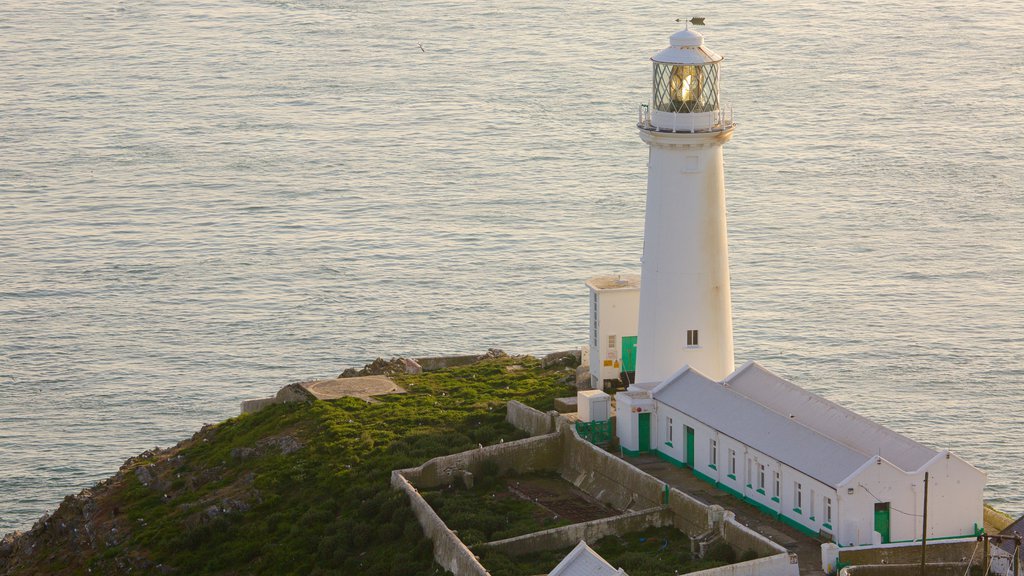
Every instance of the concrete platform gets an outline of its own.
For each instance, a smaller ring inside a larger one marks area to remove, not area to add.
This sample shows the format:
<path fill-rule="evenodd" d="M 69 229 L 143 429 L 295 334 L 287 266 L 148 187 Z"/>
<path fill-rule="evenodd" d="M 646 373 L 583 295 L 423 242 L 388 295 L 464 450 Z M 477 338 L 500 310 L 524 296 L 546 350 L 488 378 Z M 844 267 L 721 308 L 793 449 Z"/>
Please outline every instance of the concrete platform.
<path fill-rule="evenodd" d="M 368 402 L 375 402 L 372 396 L 406 393 L 405 389 L 399 386 L 386 376 L 362 376 L 364 377 L 341 378 L 301 383 L 303 388 L 320 400 L 330 400 L 345 397 L 356 397 Z"/>

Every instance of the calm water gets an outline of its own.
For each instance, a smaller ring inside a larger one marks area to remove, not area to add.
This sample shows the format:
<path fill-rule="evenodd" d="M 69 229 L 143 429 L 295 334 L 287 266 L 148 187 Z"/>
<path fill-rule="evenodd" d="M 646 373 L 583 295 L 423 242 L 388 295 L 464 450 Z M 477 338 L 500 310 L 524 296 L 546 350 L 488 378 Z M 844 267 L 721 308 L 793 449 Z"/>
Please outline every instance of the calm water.
<path fill-rule="evenodd" d="M 583 344 L 587 325 L 586 276 L 639 269 L 647 154 L 634 129 L 636 105 L 648 97 L 649 55 L 666 45 L 676 17 L 707 16 L 707 44 L 726 55 L 722 86 L 740 124 L 726 154 L 737 363 L 755 358 L 773 370 L 933 447 L 953 449 L 989 474 L 989 498 L 1015 515 L 1024 512 L 1024 481 L 1019 473 L 1024 395 L 1024 22 L 1018 5 L 1002 2 L 736 3 L 688 13 L 671 12 L 663 3 L 262 1 L 136 0 L 8 1 L 0 5 L 0 533 L 24 528 L 63 497 L 113 473 L 125 458 L 153 445 L 169 446 L 203 424 L 235 415 L 243 398 L 269 395 L 290 381 L 328 376 L 381 355 L 473 352 L 496 346 L 514 352 L 541 352 Z"/>

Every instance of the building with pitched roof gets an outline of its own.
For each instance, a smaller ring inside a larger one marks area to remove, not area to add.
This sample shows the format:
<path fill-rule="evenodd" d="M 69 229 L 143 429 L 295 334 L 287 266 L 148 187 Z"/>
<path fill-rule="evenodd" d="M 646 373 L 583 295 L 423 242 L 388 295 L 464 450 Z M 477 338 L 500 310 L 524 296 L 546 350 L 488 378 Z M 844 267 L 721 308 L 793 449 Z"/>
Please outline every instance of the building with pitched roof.
<path fill-rule="evenodd" d="M 582 539 L 573 550 L 550 572 L 548 576 L 629 576 L 621 569 L 616 569 L 587 545 Z"/>
<path fill-rule="evenodd" d="M 700 477 L 811 535 L 822 535 L 842 546 L 877 544 L 921 539 L 925 472 L 929 473 L 928 539 L 974 536 L 983 528 L 982 495 L 987 475 L 950 452 L 931 449 L 777 376 L 755 362 L 748 362 L 723 380 L 715 381 L 686 365 L 657 386 L 638 386 L 617 395 L 618 414 L 617 431 L 623 451 L 628 454 L 649 451 L 676 465 L 689 467 Z"/>

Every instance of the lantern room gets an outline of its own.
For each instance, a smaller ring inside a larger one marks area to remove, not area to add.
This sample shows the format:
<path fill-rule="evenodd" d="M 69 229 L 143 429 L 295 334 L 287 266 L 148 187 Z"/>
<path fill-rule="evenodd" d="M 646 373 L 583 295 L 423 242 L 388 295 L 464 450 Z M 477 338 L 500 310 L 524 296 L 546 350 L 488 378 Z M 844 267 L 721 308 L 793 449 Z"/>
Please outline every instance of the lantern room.
<path fill-rule="evenodd" d="M 670 36 L 670 46 L 652 57 L 653 73 L 652 102 L 649 108 L 641 113 L 641 128 L 673 132 L 701 132 L 719 130 L 732 123 L 721 115 L 719 97 L 719 66 L 723 57 L 705 47 L 703 35 L 687 28 Z"/>

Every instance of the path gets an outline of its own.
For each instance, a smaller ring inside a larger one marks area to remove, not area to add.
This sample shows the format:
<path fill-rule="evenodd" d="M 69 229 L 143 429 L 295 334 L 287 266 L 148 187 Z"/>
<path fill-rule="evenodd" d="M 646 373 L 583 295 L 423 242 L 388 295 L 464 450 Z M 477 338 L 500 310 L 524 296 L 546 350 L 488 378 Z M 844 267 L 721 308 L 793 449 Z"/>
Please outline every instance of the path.
<path fill-rule="evenodd" d="M 642 455 L 637 457 L 623 457 L 627 462 L 706 504 L 715 504 L 735 513 L 737 521 L 797 554 L 801 575 L 814 576 L 824 576 L 821 567 L 821 542 L 757 510 L 754 506 L 712 486 L 706 482 L 697 478 L 688 468 L 679 468 L 652 455 Z"/>

